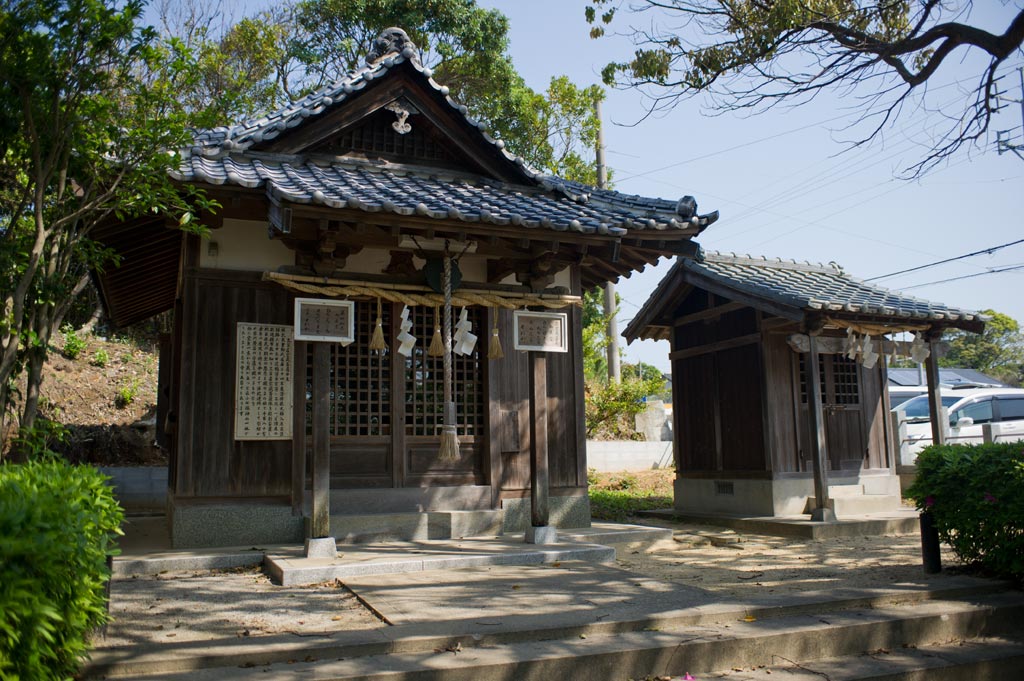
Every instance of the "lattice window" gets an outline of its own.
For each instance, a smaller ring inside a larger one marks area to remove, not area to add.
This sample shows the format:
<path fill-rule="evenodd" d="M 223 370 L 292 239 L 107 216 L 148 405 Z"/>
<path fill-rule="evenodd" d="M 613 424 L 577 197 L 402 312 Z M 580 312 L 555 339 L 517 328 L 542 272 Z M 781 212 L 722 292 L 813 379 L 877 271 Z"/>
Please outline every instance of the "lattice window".
<path fill-rule="evenodd" d="M 808 401 L 807 368 L 806 361 L 807 354 L 799 353 L 799 372 L 801 403 L 806 404 Z M 825 359 L 825 355 L 819 354 L 819 380 L 822 400 L 827 402 L 827 397 Z"/>
<path fill-rule="evenodd" d="M 329 430 L 330 436 L 385 436 L 390 434 L 391 412 L 391 396 L 390 392 L 391 370 L 389 356 L 369 350 L 369 342 L 376 323 L 376 302 L 356 302 L 356 341 L 347 347 L 332 343 L 329 366 L 330 405 Z M 312 342 L 307 353 L 307 391 L 312 394 Z M 390 308 L 384 305 L 383 312 L 384 329 L 389 329 Z M 311 409 L 307 401 L 307 413 Z"/>
<path fill-rule="evenodd" d="M 835 404 L 859 404 L 860 400 L 859 393 L 858 366 L 856 361 L 840 355 L 834 355 L 832 364 Z"/>
<path fill-rule="evenodd" d="M 443 357 L 429 357 L 425 352 L 433 336 L 434 324 L 434 312 L 432 308 L 418 306 L 410 309 L 410 318 L 414 324 L 412 334 L 419 339 L 411 356 L 405 359 L 405 395 L 406 433 L 411 436 L 438 436 L 443 425 L 444 391 Z M 473 332 L 480 337 L 473 354 L 465 356 L 453 355 L 454 391 L 458 432 L 459 436 L 474 436 L 480 433 L 483 425 L 483 389 L 481 353 L 486 337 L 484 309 L 469 308 L 469 317 L 473 325 Z"/>
<path fill-rule="evenodd" d="M 391 125 L 397 120 L 394 112 L 384 110 L 374 114 L 362 125 L 346 130 L 324 146 L 323 150 L 341 154 L 353 151 L 371 154 L 380 154 L 423 161 L 452 163 L 456 160 L 451 153 L 436 141 L 425 128 L 425 120 L 423 116 L 413 115 L 409 120 L 413 130 L 404 135 L 398 134 Z"/>

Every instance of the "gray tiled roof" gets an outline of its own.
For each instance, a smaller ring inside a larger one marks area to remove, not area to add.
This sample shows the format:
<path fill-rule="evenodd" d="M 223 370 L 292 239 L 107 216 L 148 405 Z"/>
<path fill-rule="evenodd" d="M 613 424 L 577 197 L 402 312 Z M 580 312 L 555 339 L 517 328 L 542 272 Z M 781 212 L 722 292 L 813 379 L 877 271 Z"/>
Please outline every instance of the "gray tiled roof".
<path fill-rule="evenodd" d="M 992 377 L 973 369 L 961 368 L 946 368 L 939 368 L 939 383 L 946 385 L 977 385 L 999 387 L 1010 387 L 1004 383 Z M 917 386 L 926 385 L 926 381 L 922 383 L 922 373 L 916 368 L 898 368 L 888 367 L 887 372 L 889 386 Z"/>
<path fill-rule="evenodd" d="M 913 297 L 872 284 L 848 275 L 835 263 L 824 265 L 711 252 L 704 252 L 702 258 L 680 260 L 675 266 L 697 275 L 760 298 L 808 311 L 851 313 L 889 316 L 903 319 L 983 321 L 987 318 L 975 312 L 959 309 Z"/>
<path fill-rule="evenodd" d="M 504 149 L 504 143 L 486 134 L 485 126 L 468 115 L 467 108 L 450 97 L 448 88 L 433 81 L 431 70 L 420 63 L 417 50 L 402 30 L 388 29 L 400 36 L 389 53 L 368 58 L 369 64 L 273 113 L 235 125 L 199 132 L 190 148 L 183 150 L 179 168 L 171 174 L 179 180 L 262 188 L 277 198 L 288 201 L 428 217 L 544 228 L 621 236 L 629 229 L 702 229 L 717 220 L 718 212 L 698 216 L 691 196 L 677 202 L 604 190 L 540 173 Z M 414 166 L 365 162 L 337 157 L 283 156 L 252 150 L 253 145 L 272 139 L 343 102 L 406 62 L 478 132 L 482 141 L 495 147 L 529 184 L 509 184 L 464 174 Z"/>
<path fill-rule="evenodd" d="M 262 188 L 277 199 L 302 204 L 317 204 L 331 207 L 487 223 L 621 236 L 631 229 L 667 230 L 695 226 L 675 212 L 674 202 L 628 196 L 600 190 L 584 193 L 581 185 L 567 183 L 568 191 L 554 191 L 545 187 L 512 185 L 484 178 L 417 167 L 377 164 L 336 158 L 332 161 L 320 163 L 299 156 L 288 158 L 255 152 L 215 158 L 192 156 L 184 159 L 178 171 L 172 174 L 179 180 Z M 705 215 L 695 224 L 702 227 L 714 220 Z M 565 182 L 551 177 L 547 183 Z"/>

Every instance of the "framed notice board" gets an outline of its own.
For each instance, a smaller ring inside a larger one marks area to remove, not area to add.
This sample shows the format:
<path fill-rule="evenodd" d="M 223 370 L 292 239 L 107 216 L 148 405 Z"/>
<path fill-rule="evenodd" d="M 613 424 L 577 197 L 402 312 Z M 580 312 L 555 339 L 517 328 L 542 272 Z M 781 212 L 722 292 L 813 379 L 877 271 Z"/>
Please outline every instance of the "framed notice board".
<path fill-rule="evenodd" d="M 295 318 L 294 327 L 296 340 L 331 342 L 346 344 L 352 343 L 355 338 L 355 305 L 353 301 L 346 301 L 310 298 L 296 298 L 295 303 Z"/>
<path fill-rule="evenodd" d="M 538 312 L 523 310 L 518 310 L 513 312 L 514 318 L 514 348 L 518 350 L 549 352 L 568 352 L 568 314 L 563 312 Z"/>
<path fill-rule="evenodd" d="M 293 328 L 288 325 L 260 324 L 238 322 L 236 338 L 236 372 L 234 436 L 236 440 L 286 440 L 292 438 L 293 370 Z"/>

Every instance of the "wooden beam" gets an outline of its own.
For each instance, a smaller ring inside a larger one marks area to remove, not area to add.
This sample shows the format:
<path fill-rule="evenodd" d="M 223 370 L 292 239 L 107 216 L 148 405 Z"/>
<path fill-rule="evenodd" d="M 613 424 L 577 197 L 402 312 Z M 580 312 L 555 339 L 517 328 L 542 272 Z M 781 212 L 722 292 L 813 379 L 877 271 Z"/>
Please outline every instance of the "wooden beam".
<path fill-rule="evenodd" d="M 806 375 L 807 379 L 808 413 L 811 436 L 810 440 L 814 481 L 815 505 L 810 518 L 817 521 L 834 520 L 834 513 L 828 506 L 829 499 L 828 486 L 828 452 L 824 418 L 822 405 L 823 397 L 821 392 L 819 358 L 817 343 L 817 335 L 821 329 L 808 333 L 810 341 Z"/>
<path fill-rule="evenodd" d="M 546 355 L 542 352 L 529 352 L 531 364 L 529 383 L 530 393 L 529 411 L 530 415 L 531 457 L 531 526 L 542 527 L 549 525 L 549 506 L 548 502 L 549 488 L 547 416 L 547 403 L 548 399 L 546 383 L 547 373 Z"/>
<path fill-rule="evenodd" d="M 669 360 L 679 360 L 719 351 L 743 346 L 755 343 L 760 342 L 761 338 L 760 332 L 721 341 L 714 343 L 677 350 L 670 353 Z"/>
<path fill-rule="evenodd" d="M 291 480 L 291 498 L 293 515 L 299 515 L 303 513 L 305 500 L 306 462 L 307 449 L 306 436 L 306 392 L 305 371 L 307 356 L 307 341 L 294 341 L 293 376 L 293 426 Z"/>
<path fill-rule="evenodd" d="M 330 536 L 330 439 L 329 428 L 330 406 L 330 379 L 329 375 L 330 347 L 327 343 L 315 342 L 313 348 L 313 407 L 312 411 L 313 469 L 313 484 L 312 515 L 310 527 L 310 538 L 324 538 Z"/>
<path fill-rule="evenodd" d="M 673 326 L 678 327 L 686 325 L 691 323 L 715 318 L 727 313 L 742 309 L 749 306 L 739 302 L 730 302 L 721 305 L 678 317 L 673 322 Z"/>
<path fill-rule="evenodd" d="M 932 434 L 932 442 L 936 445 L 944 445 L 946 440 L 946 423 L 943 423 L 941 393 L 938 360 L 938 348 L 941 331 L 933 331 L 926 334 L 930 352 L 925 361 L 925 370 L 927 381 L 929 400 L 929 411 Z"/>

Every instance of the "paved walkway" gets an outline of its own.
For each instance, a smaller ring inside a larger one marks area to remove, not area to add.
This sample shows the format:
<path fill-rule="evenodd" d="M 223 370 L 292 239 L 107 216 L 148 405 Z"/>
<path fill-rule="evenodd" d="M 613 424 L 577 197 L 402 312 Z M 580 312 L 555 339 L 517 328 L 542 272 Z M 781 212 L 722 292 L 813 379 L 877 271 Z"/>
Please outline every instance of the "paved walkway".
<path fill-rule="evenodd" d="M 611 566 L 569 560 L 542 565 L 478 567 L 386 575 L 365 575 L 304 587 L 275 587 L 256 565 L 214 572 L 196 569 L 114 579 L 110 611 L 115 619 L 98 647 L 147 646 L 266 636 L 335 636 L 342 632 L 383 630 L 396 625 L 424 625 L 433 633 L 508 630 L 519 626 L 586 624 L 600 621 L 740 609 L 789 606 L 798 601 L 908 597 L 930 590 L 955 589 L 986 583 L 956 574 L 956 562 L 948 552 L 943 555 L 946 571 L 936 576 L 922 573 L 918 535 L 910 535 L 809 540 L 750 535 L 704 525 L 650 521 L 671 530 L 674 538 L 649 545 L 616 543 L 617 559 Z M 152 550 L 166 548 L 148 537 L 145 545 L 129 531 L 125 557 L 153 555 Z M 407 544 L 351 549 L 389 553 L 411 550 Z M 604 529 L 597 528 L 605 542 L 611 538 Z"/>

